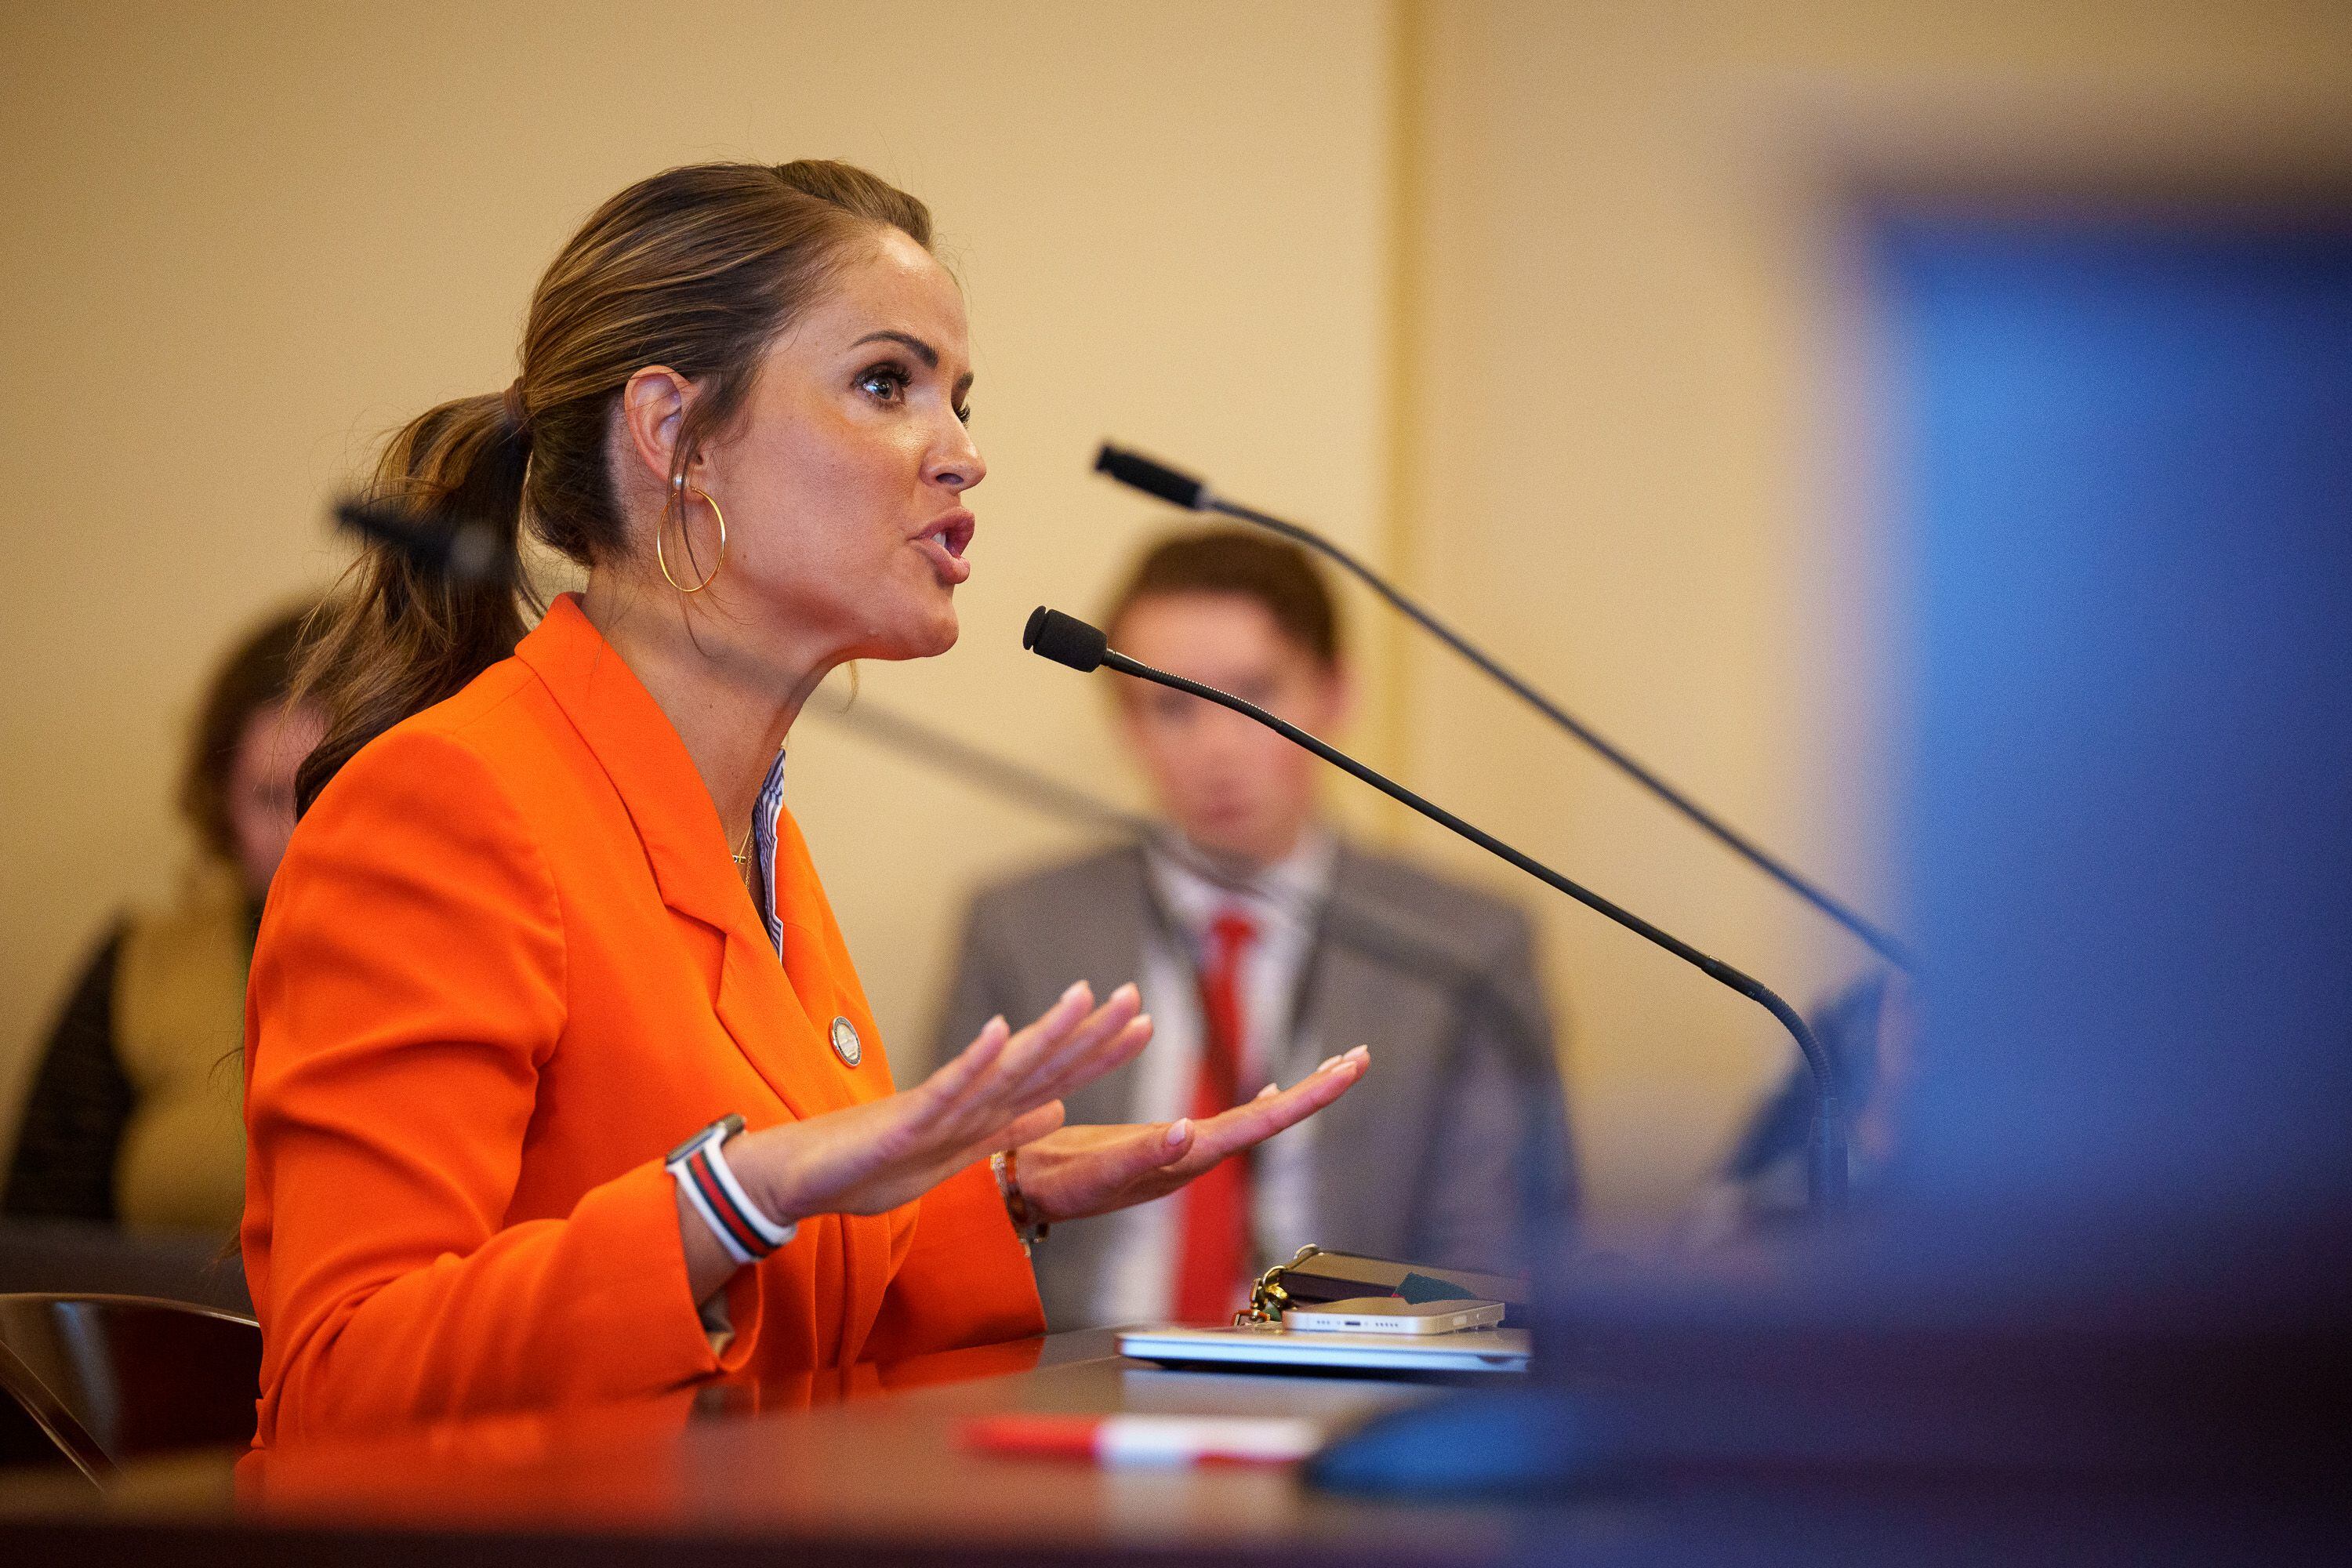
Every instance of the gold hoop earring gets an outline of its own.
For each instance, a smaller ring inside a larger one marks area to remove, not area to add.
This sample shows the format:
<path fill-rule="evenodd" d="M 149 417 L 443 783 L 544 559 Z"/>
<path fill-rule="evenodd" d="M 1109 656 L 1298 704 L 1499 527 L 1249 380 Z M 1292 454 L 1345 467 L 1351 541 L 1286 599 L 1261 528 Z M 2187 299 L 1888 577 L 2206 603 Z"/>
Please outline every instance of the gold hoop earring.
<path fill-rule="evenodd" d="M 710 507 L 719 528 L 719 553 L 712 568 L 700 581 L 690 586 L 679 583 L 667 564 L 662 538 L 668 511 L 667 507 L 656 530 L 656 558 L 661 573 L 673 588 L 683 595 L 699 593 L 709 586 L 723 565 L 727 531 L 722 510 L 708 492 L 686 484 L 682 474 L 675 480 L 674 490 L 678 500 L 677 509 L 683 539 L 688 523 L 685 498 L 688 493 L 698 497 Z"/>

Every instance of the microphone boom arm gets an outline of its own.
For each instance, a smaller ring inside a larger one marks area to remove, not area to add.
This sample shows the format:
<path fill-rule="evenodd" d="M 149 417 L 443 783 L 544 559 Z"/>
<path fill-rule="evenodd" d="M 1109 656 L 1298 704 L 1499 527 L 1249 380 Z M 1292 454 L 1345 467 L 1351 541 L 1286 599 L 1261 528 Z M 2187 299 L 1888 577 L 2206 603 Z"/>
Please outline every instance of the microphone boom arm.
<path fill-rule="evenodd" d="M 1899 969 L 1914 970 L 1914 959 L 1899 940 L 1702 806 L 1636 759 L 1560 707 L 1343 548 L 1309 529 L 1220 497 L 1202 482 L 1136 454 L 1105 444 L 1097 457 L 1097 470 L 1187 510 L 1214 511 L 1276 534 L 1328 558 L 1495 681 L 1605 759 L 1695 825 L 1822 911 Z"/>
<path fill-rule="evenodd" d="M 1816 1210 L 1832 1213 L 1843 1208 L 1847 1180 L 1844 1127 L 1834 1073 L 1824 1050 L 1797 1010 L 1770 988 L 1733 966 L 1706 953 L 1363 764 L 1309 732 L 1231 694 L 1144 664 L 1105 647 L 1099 655 L 1101 664 L 1129 677 L 1173 689 L 1244 715 L 1663 949 L 1766 1009 L 1795 1039 L 1815 1086 L 1815 1125 L 1809 1163 L 1810 1193 Z"/>

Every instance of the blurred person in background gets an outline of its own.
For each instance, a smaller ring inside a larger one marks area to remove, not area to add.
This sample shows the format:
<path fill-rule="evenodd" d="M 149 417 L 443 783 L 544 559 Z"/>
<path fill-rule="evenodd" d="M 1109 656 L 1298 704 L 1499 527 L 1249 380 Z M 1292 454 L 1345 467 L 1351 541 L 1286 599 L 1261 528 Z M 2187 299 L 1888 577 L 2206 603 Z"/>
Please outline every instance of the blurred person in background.
<path fill-rule="evenodd" d="M 138 1228 L 234 1232 L 243 1205 L 245 1144 L 236 1053 L 243 1038 L 246 983 L 263 900 L 294 826 L 296 768 L 324 733 L 324 717 L 314 705 L 288 703 L 294 652 L 308 605 L 273 618 L 240 643 L 211 681 L 181 770 L 177 804 L 198 845 L 170 906 L 130 912 L 113 926 L 82 972 L 43 1052 L 26 1102 L 0 1209 L 14 1217 L 74 1220 Z"/>
<path fill-rule="evenodd" d="M 1142 682 L 1115 683 L 1119 736 L 1148 780 L 1165 826 L 1150 837 L 988 889 L 972 903 L 939 1038 L 943 1054 L 994 1013 L 1024 1017 L 1074 973 L 1104 986 L 1135 980 L 1158 1030 L 1144 1057 L 1072 1096 L 1073 1119 L 1166 1121 L 1295 1076 L 1331 1053 L 1369 1041 L 1382 1069 L 1324 1114 L 1211 1173 L 1174 1198 L 1058 1232 L 1035 1258 L 1049 1322 L 1057 1329 L 1118 1322 L 1221 1320 L 1246 1300 L 1249 1281 L 1306 1244 L 1438 1266 L 1507 1270 L 1523 1265 L 1528 1225 L 1570 1214 L 1574 1189 L 1562 1091 L 1528 920 L 1513 905 L 1346 841 L 1318 808 L 1321 762 L 1255 722 L 1196 699 Z M 1314 563 L 1293 544 L 1215 528 L 1171 537 L 1140 560 L 1105 620 L 1113 645 L 1143 662 L 1233 692 L 1318 735 L 1332 735 L 1349 711 L 1350 679 L 1334 599 Z"/>

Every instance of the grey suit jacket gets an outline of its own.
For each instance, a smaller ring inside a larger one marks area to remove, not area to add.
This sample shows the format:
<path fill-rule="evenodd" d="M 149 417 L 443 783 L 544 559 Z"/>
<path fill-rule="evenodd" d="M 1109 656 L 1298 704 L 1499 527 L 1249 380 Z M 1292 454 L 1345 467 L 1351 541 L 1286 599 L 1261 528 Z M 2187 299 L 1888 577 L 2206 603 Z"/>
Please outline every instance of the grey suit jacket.
<path fill-rule="evenodd" d="M 1319 1119 L 1312 1185 L 1312 1242 L 1327 1248 L 1433 1265 L 1507 1269 L 1524 1267 L 1531 1222 L 1564 1220 L 1574 1209 L 1573 1169 L 1550 1019 L 1536 976 L 1529 924 L 1513 905 L 1343 843 L 1302 987 L 1300 1028 L 1329 1052 L 1364 1042 L 1374 1048 L 1373 1070 Z M 1139 976 L 1143 945 L 1156 923 L 1141 848 L 1130 844 L 987 889 L 972 903 L 935 1060 L 963 1047 L 994 1013 L 1019 1026 L 1043 1012 L 1075 979 L 1087 979 L 1099 997 Z M 1087 1326 L 1107 1263 L 1112 1226 L 1084 1221 L 1055 1227 L 1035 1259 L 1049 1323 L 1056 1329 Z M 1067 1102 L 1071 1122 L 1116 1122 L 1130 1119 L 1136 1069 L 1132 1065 L 1080 1089 Z M 1285 1060 L 1280 1077 L 1293 1082 L 1315 1063 Z"/>

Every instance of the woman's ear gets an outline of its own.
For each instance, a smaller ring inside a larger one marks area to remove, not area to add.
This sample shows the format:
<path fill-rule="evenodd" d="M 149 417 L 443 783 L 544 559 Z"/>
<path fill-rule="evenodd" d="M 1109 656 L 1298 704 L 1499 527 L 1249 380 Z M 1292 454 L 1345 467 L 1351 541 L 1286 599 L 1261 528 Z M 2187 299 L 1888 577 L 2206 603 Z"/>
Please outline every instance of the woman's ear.
<path fill-rule="evenodd" d="M 656 365 L 639 369 L 625 383 L 620 403 L 621 418 L 628 435 L 630 450 L 636 465 L 659 490 L 668 489 L 684 418 L 698 392 L 689 381 L 668 367 Z"/>

